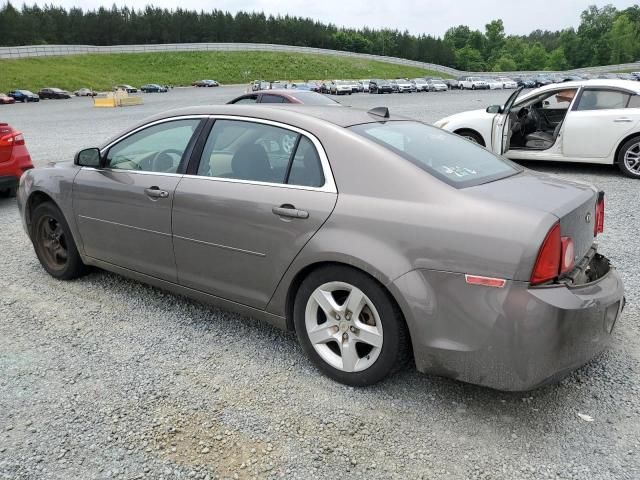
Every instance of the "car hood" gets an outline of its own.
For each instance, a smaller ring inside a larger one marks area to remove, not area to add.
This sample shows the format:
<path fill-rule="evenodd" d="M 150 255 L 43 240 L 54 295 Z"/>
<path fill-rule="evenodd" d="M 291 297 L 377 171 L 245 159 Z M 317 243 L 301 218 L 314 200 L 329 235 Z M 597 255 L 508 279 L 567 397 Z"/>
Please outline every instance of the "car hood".
<path fill-rule="evenodd" d="M 475 110 L 463 112 L 446 117 L 439 120 L 434 123 L 434 126 L 442 128 L 444 124 L 452 121 L 461 120 L 468 121 L 472 120 L 479 119 L 485 120 L 494 118 L 494 114 L 487 113 L 485 109 L 478 109 L 480 110 Z"/>

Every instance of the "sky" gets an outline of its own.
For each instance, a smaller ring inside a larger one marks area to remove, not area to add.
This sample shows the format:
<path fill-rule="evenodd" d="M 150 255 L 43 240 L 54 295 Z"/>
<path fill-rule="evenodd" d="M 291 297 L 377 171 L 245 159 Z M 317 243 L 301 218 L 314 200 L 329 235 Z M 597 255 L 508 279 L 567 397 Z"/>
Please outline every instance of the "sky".
<path fill-rule="evenodd" d="M 619 10 L 637 4 L 638 0 L 440 0 L 403 1 L 355 0 L 219 0 L 215 2 L 204 2 L 200 0 L 128 0 L 124 2 L 120 0 L 48 0 L 38 2 L 42 5 L 49 3 L 69 8 L 75 6 L 91 10 L 102 5 L 109 8 L 113 3 L 141 9 L 148 4 L 158 7 L 174 9 L 178 5 L 185 9 L 204 10 L 220 9 L 234 13 L 240 10 L 263 12 L 267 14 L 287 14 L 312 18 L 326 23 L 355 28 L 367 27 L 407 30 L 414 34 L 428 34 L 441 37 L 449 27 L 463 24 L 484 31 L 485 24 L 494 19 L 503 18 L 506 34 L 526 34 L 534 30 L 559 30 L 570 26 L 577 27 L 580 21 L 580 13 L 590 5 L 604 6 L 611 3 Z M 18 0 L 12 0 L 14 7 L 23 3 Z M 31 0 L 25 2 L 31 4 Z"/>

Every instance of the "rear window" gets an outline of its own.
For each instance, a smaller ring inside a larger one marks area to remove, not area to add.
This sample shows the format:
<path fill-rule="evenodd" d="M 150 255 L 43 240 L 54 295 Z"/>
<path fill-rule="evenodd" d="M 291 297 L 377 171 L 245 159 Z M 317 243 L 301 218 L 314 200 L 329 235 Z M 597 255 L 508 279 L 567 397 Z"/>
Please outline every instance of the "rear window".
<path fill-rule="evenodd" d="M 452 186 L 459 188 L 474 186 L 507 177 L 520 172 L 521 168 L 510 162 L 467 140 L 439 129 L 418 122 L 408 121 L 393 121 L 381 123 L 371 123 L 352 126 L 351 130 L 399 155 L 430 174 Z"/>
<path fill-rule="evenodd" d="M 339 103 L 332 99 L 324 95 L 318 93 L 312 92 L 292 92 L 290 95 L 295 98 L 307 105 L 340 105 Z"/>

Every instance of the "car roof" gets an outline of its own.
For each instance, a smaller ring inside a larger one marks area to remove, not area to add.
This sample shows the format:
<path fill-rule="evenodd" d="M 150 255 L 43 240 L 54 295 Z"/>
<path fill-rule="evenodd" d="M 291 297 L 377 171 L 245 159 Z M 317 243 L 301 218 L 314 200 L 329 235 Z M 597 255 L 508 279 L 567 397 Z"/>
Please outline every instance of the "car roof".
<path fill-rule="evenodd" d="M 608 87 L 621 88 L 632 91 L 636 93 L 640 93 L 640 82 L 630 80 L 614 79 L 589 79 L 587 80 L 581 80 L 564 82 L 543 86 L 536 90 L 536 92 L 554 89 L 558 87 L 580 87 L 584 86 L 603 87 Z"/>

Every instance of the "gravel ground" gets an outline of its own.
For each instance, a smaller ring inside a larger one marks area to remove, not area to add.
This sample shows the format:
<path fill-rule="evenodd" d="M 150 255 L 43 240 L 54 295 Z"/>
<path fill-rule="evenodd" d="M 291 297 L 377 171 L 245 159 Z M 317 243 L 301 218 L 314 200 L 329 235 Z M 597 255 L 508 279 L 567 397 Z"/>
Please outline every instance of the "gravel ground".
<path fill-rule="evenodd" d="M 0 199 L 0 421 L 0 479 L 336 478 L 515 479 L 640 479 L 640 366 L 638 293 L 640 286 L 638 184 L 609 167 L 529 164 L 533 168 L 596 184 L 607 192 L 606 232 L 601 238 L 601 249 L 618 267 L 626 283 L 628 306 L 617 328 L 612 349 L 558 384 L 523 394 L 502 393 L 408 370 L 373 388 L 355 389 L 336 384 L 317 373 L 306 359 L 294 336 L 248 318 L 205 306 L 99 270 L 74 282 L 56 282 L 41 269 L 20 223 L 14 199 Z M 242 92 L 242 88 L 176 90 L 164 95 L 146 95 L 144 107 L 94 110 L 86 99 L 0 107 L 1 119 L 24 131 L 36 164 L 71 157 L 77 149 L 105 139 L 127 125 L 154 112 L 184 104 L 221 103 Z M 363 108 L 386 104 L 396 112 L 430 121 L 458 111 L 503 102 L 507 92 L 451 92 L 385 96 L 354 95 L 340 100 Z"/>

